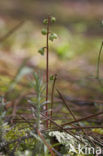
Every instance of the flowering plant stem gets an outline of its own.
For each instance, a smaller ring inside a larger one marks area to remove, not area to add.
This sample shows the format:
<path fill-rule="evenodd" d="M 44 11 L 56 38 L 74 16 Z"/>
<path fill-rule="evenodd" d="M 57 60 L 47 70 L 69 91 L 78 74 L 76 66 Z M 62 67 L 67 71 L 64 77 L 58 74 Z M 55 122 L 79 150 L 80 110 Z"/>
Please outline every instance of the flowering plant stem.
<path fill-rule="evenodd" d="M 50 16 L 48 16 L 48 20 L 47 29 L 47 34 L 46 47 L 46 103 L 48 100 L 48 85 L 49 71 L 49 32 L 50 20 Z M 46 105 L 46 116 L 48 116 L 48 102 Z M 48 128 L 48 119 L 46 122 L 46 128 Z"/>

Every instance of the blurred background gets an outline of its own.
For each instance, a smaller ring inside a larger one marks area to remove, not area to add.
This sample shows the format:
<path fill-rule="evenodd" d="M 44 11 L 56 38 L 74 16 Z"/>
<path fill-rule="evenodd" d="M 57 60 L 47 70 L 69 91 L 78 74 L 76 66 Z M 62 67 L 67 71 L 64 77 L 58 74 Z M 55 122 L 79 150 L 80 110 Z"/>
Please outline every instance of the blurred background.
<path fill-rule="evenodd" d="M 51 26 L 51 30 L 57 33 L 58 39 L 53 42 L 50 41 L 50 59 L 49 57 L 50 65 L 50 75 L 57 73 L 58 77 L 57 83 L 57 87 L 66 95 L 73 97 L 88 99 L 103 99 L 103 89 L 102 87 L 95 78 L 96 76 L 96 68 L 98 55 L 102 40 L 103 40 L 103 26 L 100 24 L 103 19 L 103 0 L 38 0 L 1 0 L 0 3 L 0 93 L 4 95 L 8 90 L 14 89 L 14 93 L 11 98 L 17 97 L 23 90 L 27 90 L 28 74 L 30 74 L 32 70 L 35 71 L 41 71 L 45 72 L 45 55 L 41 56 L 37 50 L 46 44 L 46 38 L 41 33 L 41 29 L 46 27 L 41 21 L 49 15 L 56 16 L 56 23 Z M 103 78 L 103 53 L 101 56 L 100 77 Z"/>

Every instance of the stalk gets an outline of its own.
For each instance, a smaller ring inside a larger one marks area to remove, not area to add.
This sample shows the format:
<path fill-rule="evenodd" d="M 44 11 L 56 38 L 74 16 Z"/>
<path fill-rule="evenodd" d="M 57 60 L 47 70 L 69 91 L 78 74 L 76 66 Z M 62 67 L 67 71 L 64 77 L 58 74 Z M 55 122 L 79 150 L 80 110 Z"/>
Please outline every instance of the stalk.
<path fill-rule="evenodd" d="M 48 100 L 48 86 L 49 72 L 49 32 L 50 20 L 50 16 L 48 16 L 48 20 L 47 29 L 47 33 L 46 46 L 46 103 Z M 46 116 L 48 116 L 48 102 L 46 105 Z M 46 128 L 48 128 L 48 119 L 46 122 Z"/>
<path fill-rule="evenodd" d="M 99 51 L 97 64 L 97 75 L 96 76 L 98 80 L 100 77 L 99 68 L 100 70 L 100 59 L 102 50 L 103 44 L 103 40 Z"/>
<path fill-rule="evenodd" d="M 53 110 L 52 112 L 54 101 L 54 93 L 55 85 L 57 77 L 56 73 L 54 76 L 54 78 L 52 87 L 51 98 L 51 109 L 50 116 L 52 120 L 52 118 Z M 51 120 L 50 122 L 50 128 L 51 126 Z"/>
<path fill-rule="evenodd" d="M 37 92 L 37 130 L 41 129 L 40 128 L 40 90 L 38 94 Z"/>
<path fill-rule="evenodd" d="M 48 118 L 48 102 L 47 104 L 48 100 L 48 90 L 49 76 L 49 41 L 50 39 L 53 43 L 53 40 L 57 39 L 57 34 L 54 33 L 49 31 L 50 27 L 50 24 L 55 22 L 56 20 L 56 18 L 52 16 L 47 16 L 49 17 L 43 20 L 43 24 L 45 24 L 47 26 L 45 30 L 44 27 L 41 32 L 43 34 L 41 35 L 46 35 L 46 46 L 39 49 L 38 51 L 41 55 L 45 55 L 44 54 L 46 48 L 46 73 L 45 71 L 46 79 L 46 95 L 45 95 L 46 97 L 45 102 L 46 100 L 46 104 L 44 110 L 45 110 L 45 114 Z M 47 120 L 46 123 L 46 128 L 48 128 L 48 124 L 49 120 Z"/>

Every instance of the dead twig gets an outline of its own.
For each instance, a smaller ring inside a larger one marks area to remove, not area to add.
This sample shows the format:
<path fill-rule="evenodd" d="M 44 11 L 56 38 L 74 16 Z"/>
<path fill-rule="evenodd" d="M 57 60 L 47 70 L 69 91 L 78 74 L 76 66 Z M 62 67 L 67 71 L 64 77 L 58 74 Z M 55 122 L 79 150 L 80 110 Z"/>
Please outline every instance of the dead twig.
<path fill-rule="evenodd" d="M 82 125 L 82 129 L 96 129 L 103 128 L 103 126 L 89 126 L 83 127 Z M 64 128 L 68 130 L 68 129 L 71 130 L 75 130 L 73 129 L 77 130 L 81 130 L 81 127 L 73 127 L 75 128 L 72 127 L 68 128 Z"/>
<path fill-rule="evenodd" d="M 38 136 L 42 139 L 43 143 L 47 146 L 48 149 L 51 154 L 51 156 L 55 156 L 54 151 L 53 153 L 52 146 L 51 148 L 49 144 L 48 144 L 43 136 L 39 130 L 37 130 L 37 132 Z"/>
<path fill-rule="evenodd" d="M 103 111 L 102 111 L 100 112 L 99 112 L 95 114 L 89 115 L 89 116 L 78 119 L 76 121 L 72 121 L 61 125 L 62 126 L 64 126 L 75 123 L 82 121 L 86 121 L 84 120 L 88 121 L 87 120 L 95 117 L 99 115 L 103 114 Z"/>
<path fill-rule="evenodd" d="M 84 142 L 83 142 L 79 139 L 71 132 L 65 129 L 61 126 L 59 125 L 54 121 L 52 119 L 41 113 L 41 115 L 45 117 L 47 119 L 45 120 L 50 120 L 54 125 L 63 131 L 64 131 L 74 137 L 75 139 L 84 144 Z"/>
<path fill-rule="evenodd" d="M 8 37 L 9 37 L 16 31 L 23 25 L 25 21 L 23 20 L 21 21 L 17 24 L 17 25 L 13 27 L 10 31 L 0 38 L 0 43 L 4 42 Z"/>
<path fill-rule="evenodd" d="M 74 120 L 74 121 L 78 121 L 77 120 L 74 114 L 67 103 L 66 102 L 64 98 L 58 89 L 57 90 L 57 91 L 60 97 L 67 108 Z M 82 126 L 80 126 L 79 122 L 77 123 L 79 127 L 86 136 L 91 143 L 95 146 L 94 142 L 89 138 L 87 133 L 83 128 L 82 130 Z"/>

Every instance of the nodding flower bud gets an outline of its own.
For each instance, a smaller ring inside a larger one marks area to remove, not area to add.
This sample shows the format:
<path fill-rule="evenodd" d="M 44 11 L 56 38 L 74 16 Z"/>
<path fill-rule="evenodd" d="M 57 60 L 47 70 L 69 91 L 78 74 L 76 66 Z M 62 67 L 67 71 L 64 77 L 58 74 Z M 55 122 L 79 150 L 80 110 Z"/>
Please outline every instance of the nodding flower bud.
<path fill-rule="evenodd" d="M 57 34 L 53 33 L 51 33 L 49 37 L 49 40 L 54 41 L 52 40 L 57 39 Z"/>
<path fill-rule="evenodd" d="M 42 55 L 44 55 L 44 47 L 43 47 L 39 49 L 38 52 Z"/>
<path fill-rule="evenodd" d="M 56 20 L 56 18 L 55 17 L 51 17 L 51 21 L 53 24 Z"/>
<path fill-rule="evenodd" d="M 48 19 L 44 19 L 43 22 L 43 24 L 48 24 Z"/>
<path fill-rule="evenodd" d="M 51 75 L 50 78 L 51 81 L 54 80 L 54 75 Z"/>
<path fill-rule="evenodd" d="M 47 34 L 47 30 L 46 29 L 42 29 L 41 32 L 44 36 L 45 35 Z"/>

